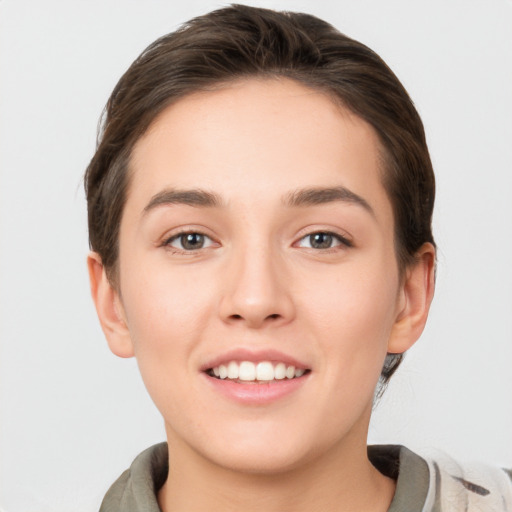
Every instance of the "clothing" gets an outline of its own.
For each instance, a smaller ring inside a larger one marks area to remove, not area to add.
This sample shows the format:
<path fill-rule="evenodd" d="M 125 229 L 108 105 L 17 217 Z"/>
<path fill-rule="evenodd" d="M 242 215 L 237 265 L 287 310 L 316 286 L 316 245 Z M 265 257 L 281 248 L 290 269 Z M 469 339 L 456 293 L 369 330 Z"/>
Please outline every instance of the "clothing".
<path fill-rule="evenodd" d="M 499 469 L 477 464 L 461 466 L 447 456 L 442 456 L 433 460 L 425 459 L 402 446 L 386 445 L 368 447 L 369 459 L 380 472 L 396 480 L 396 491 L 388 512 L 512 512 L 512 471 Z M 168 452 L 166 443 L 161 443 L 142 452 L 133 462 L 131 466 L 112 486 L 102 502 L 100 512 L 161 512 L 156 497 L 158 491 L 166 480 L 168 471 Z"/>

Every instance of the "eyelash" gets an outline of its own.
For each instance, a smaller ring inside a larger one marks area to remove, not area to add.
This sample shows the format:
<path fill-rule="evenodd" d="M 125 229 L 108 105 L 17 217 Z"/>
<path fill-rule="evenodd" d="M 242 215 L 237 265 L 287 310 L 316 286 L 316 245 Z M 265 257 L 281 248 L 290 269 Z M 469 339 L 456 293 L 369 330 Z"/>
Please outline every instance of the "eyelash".
<path fill-rule="evenodd" d="M 169 249 L 173 252 L 180 253 L 194 254 L 203 249 L 206 249 L 215 244 L 215 241 L 209 236 L 199 231 L 191 230 L 185 230 L 171 236 L 163 241 L 162 246 Z M 314 251 L 331 252 L 340 246 L 347 248 L 353 247 L 353 242 L 341 235 L 330 231 L 320 231 L 322 230 L 308 233 L 299 239 L 294 245 L 314 250 Z M 203 238 L 203 241 L 209 240 L 208 245 L 203 245 L 197 249 L 186 249 L 183 245 L 183 237 L 188 235 L 195 235 Z M 312 237 L 316 236 L 321 235 L 328 238 L 332 242 L 334 241 L 338 243 L 333 246 L 317 248 L 311 246 Z M 310 246 L 304 246 L 300 245 L 301 241 L 309 239 Z M 172 243 L 178 240 L 181 240 L 180 248 L 172 246 Z"/>
<path fill-rule="evenodd" d="M 322 235 L 331 239 L 331 241 L 339 242 L 336 245 L 328 247 L 320 248 L 311 247 L 311 245 L 305 248 L 321 251 L 329 251 L 336 250 L 337 247 L 342 246 L 345 248 L 349 248 L 353 247 L 353 243 L 347 238 L 343 236 L 333 232 L 329 231 L 324 231 L 320 230 L 309 233 L 301 238 L 300 238 L 298 243 L 308 239 L 311 242 L 312 237 L 319 235 Z"/>
<path fill-rule="evenodd" d="M 163 241 L 162 246 L 163 246 L 177 253 L 184 253 L 193 254 L 202 249 L 208 248 L 215 243 L 212 238 L 205 234 L 201 232 L 194 230 L 185 230 L 171 236 Z M 183 237 L 188 235 L 196 235 L 201 237 L 205 240 L 210 241 L 206 247 L 203 246 L 197 249 L 187 249 L 183 247 Z M 175 247 L 170 244 L 177 240 L 181 240 L 181 248 Z"/>

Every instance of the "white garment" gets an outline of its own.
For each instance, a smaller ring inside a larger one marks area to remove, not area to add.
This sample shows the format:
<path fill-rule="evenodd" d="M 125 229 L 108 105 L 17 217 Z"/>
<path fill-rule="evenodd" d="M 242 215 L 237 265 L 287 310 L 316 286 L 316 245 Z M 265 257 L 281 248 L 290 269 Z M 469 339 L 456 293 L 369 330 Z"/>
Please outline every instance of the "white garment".
<path fill-rule="evenodd" d="M 429 512 L 433 510 L 452 512 L 512 512 L 512 480 L 504 470 L 494 467 L 479 463 L 460 464 L 448 456 L 444 454 L 433 458 L 423 457 L 428 465 L 430 474 L 428 494 L 422 512 Z"/>

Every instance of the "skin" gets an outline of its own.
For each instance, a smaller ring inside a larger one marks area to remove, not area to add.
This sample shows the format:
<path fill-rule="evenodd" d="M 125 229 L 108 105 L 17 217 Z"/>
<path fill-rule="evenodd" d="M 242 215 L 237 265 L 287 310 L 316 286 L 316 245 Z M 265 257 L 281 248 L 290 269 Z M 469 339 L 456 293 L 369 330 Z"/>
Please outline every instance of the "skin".
<path fill-rule="evenodd" d="M 158 498 L 163 512 L 218 509 L 223 510 L 349 510 L 386 511 L 394 493 L 394 482 L 376 471 L 366 457 L 366 441 L 374 391 L 387 352 L 401 353 L 409 348 L 422 333 L 433 292 L 434 247 L 426 243 L 418 253 L 417 262 L 399 278 L 393 235 L 394 215 L 381 179 L 378 138 L 372 127 L 322 94 L 289 80 L 249 80 L 236 82 L 212 92 L 192 94 L 164 110 L 136 145 L 131 159 L 131 184 L 121 223 L 118 289 L 110 285 L 98 254 L 89 255 L 90 285 L 102 326 L 112 351 L 122 357 L 136 356 L 146 387 L 164 419 L 170 450 L 170 475 Z M 284 398 L 264 405 L 241 404 L 216 392 L 200 369 L 207 361 L 234 348 L 261 350 L 271 347 L 304 362 L 311 371 L 302 387 Z M 290 197 L 300 189 L 343 187 L 367 203 L 344 198 L 315 204 L 290 204 Z M 214 194 L 222 204 L 214 206 L 162 202 L 163 191 L 199 189 Z M 204 247 L 187 252 L 176 236 L 182 230 L 208 235 Z M 311 246 L 311 233 L 335 233 L 331 248 Z"/>

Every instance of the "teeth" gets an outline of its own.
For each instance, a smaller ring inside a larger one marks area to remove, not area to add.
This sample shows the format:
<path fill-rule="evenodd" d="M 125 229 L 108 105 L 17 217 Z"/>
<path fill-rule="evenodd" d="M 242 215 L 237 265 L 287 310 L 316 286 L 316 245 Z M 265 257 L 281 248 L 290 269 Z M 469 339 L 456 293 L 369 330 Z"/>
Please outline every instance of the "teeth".
<path fill-rule="evenodd" d="M 283 363 L 279 363 L 275 366 L 274 371 L 274 378 L 278 380 L 283 380 L 286 376 L 286 365 Z"/>
<path fill-rule="evenodd" d="M 274 380 L 274 370 L 273 365 L 269 362 L 259 362 L 256 368 L 256 379 L 262 381 L 267 381 Z"/>
<path fill-rule="evenodd" d="M 240 363 L 239 370 L 239 379 L 245 381 L 250 381 L 255 380 L 256 376 L 256 368 L 254 363 L 245 361 Z M 231 362 L 230 365 L 233 364 L 238 365 L 234 362 Z"/>
<path fill-rule="evenodd" d="M 295 376 L 295 367 L 293 366 L 288 366 L 286 369 L 286 378 L 291 379 Z"/>
<path fill-rule="evenodd" d="M 227 371 L 227 378 L 232 379 L 238 379 L 239 377 L 239 368 L 237 363 L 233 361 L 232 361 L 228 364 Z"/>
<path fill-rule="evenodd" d="M 244 381 L 267 381 L 297 378 L 303 376 L 306 370 L 300 368 L 296 368 L 292 365 L 287 365 L 281 362 L 274 364 L 268 361 L 260 362 L 256 364 L 249 361 L 230 361 L 227 365 L 223 364 L 216 367 L 212 368 L 213 375 L 221 379 L 228 379 Z"/>

